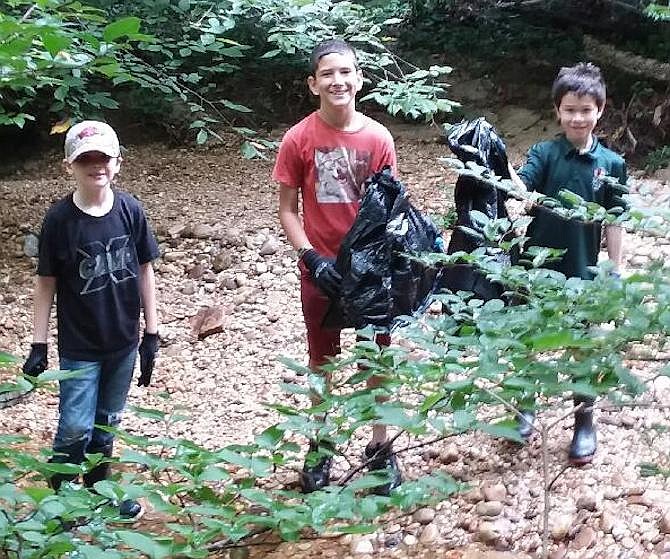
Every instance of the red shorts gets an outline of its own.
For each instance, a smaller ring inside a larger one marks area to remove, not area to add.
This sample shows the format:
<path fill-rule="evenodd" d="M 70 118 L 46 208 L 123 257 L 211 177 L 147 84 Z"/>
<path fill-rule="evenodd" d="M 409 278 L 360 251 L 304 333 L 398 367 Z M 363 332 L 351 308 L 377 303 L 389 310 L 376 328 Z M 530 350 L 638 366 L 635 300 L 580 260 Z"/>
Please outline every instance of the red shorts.
<path fill-rule="evenodd" d="M 302 271 L 301 276 L 301 298 L 303 314 L 307 333 L 308 352 L 311 366 L 317 366 L 326 363 L 329 357 L 334 357 L 340 353 L 340 329 L 328 329 L 322 327 L 322 322 L 329 308 L 330 300 L 312 281 L 307 271 Z M 375 338 L 376 343 L 383 347 L 390 346 L 390 334 L 378 334 Z"/>

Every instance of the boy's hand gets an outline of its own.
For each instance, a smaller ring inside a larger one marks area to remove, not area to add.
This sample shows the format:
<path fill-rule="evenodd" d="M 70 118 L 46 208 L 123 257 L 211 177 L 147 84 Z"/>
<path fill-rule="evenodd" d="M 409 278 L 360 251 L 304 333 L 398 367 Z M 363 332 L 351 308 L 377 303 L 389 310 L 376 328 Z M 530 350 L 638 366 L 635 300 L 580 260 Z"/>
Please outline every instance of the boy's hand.
<path fill-rule="evenodd" d="M 29 355 L 23 366 L 23 374 L 28 376 L 35 377 L 46 370 L 47 366 L 47 343 L 33 343 L 31 346 L 31 350 Z"/>
<path fill-rule="evenodd" d="M 137 385 L 148 387 L 150 384 L 152 373 L 154 368 L 155 358 L 158 351 L 159 341 L 159 337 L 157 333 L 149 333 L 145 332 L 139 346 L 138 351 L 140 358 L 140 369 L 141 373 Z"/>
<path fill-rule="evenodd" d="M 334 259 L 326 258 L 317 253 L 315 249 L 310 249 L 303 255 L 302 260 L 309 271 L 317 287 L 331 299 L 337 297 L 340 291 L 342 278 L 340 274 L 334 269 Z"/>

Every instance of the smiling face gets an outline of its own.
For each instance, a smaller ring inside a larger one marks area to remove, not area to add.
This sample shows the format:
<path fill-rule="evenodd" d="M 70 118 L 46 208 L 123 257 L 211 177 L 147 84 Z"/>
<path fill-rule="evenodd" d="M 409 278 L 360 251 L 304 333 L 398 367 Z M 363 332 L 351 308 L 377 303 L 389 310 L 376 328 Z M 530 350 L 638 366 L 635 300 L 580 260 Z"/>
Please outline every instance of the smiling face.
<path fill-rule="evenodd" d="M 568 92 L 562 98 L 560 104 L 556 109 L 556 111 L 561 127 L 565 134 L 567 139 L 578 149 L 584 148 L 589 144 L 593 130 L 602 114 L 604 106 L 599 107 L 594 97 L 590 95 L 578 95 L 573 92 Z"/>
<path fill-rule="evenodd" d="M 121 157 L 111 157 L 101 152 L 96 151 L 84 152 L 71 163 L 66 163 L 68 171 L 75 179 L 78 187 L 89 192 L 105 188 L 110 186 L 116 174 L 120 171 Z"/>
<path fill-rule="evenodd" d="M 308 77 L 308 85 L 312 93 L 320 98 L 320 107 L 327 110 L 334 109 L 355 108 L 355 96 L 362 87 L 363 83 L 361 70 L 357 69 L 353 53 L 329 53 L 320 58 L 314 75 Z"/>

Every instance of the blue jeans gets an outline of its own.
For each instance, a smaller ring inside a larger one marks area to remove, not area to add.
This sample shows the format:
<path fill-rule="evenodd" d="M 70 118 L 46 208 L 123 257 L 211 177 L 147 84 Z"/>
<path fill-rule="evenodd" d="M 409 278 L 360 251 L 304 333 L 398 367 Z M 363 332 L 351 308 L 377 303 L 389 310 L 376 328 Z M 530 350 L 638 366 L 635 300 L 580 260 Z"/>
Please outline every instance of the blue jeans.
<path fill-rule="evenodd" d="M 95 424 L 106 426 L 119 426 L 133 374 L 137 351 L 134 347 L 130 352 L 119 357 L 100 361 L 81 361 L 60 357 L 60 370 L 80 370 L 81 374 L 73 378 L 60 381 L 59 420 L 53 446 L 54 452 L 61 453 L 66 456 L 54 456 L 54 462 L 79 464 L 83 461 L 86 453 L 102 453 L 110 457 L 113 441 L 113 434 L 96 428 Z"/>

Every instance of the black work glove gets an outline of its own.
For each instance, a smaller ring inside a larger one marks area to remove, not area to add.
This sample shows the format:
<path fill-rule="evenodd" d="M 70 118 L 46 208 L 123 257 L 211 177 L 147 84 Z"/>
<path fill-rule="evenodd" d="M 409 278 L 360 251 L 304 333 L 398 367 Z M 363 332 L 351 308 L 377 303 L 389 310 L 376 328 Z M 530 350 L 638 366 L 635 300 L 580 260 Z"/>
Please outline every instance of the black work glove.
<path fill-rule="evenodd" d="M 309 271 L 314 282 L 319 289 L 330 298 L 333 299 L 339 295 L 341 287 L 342 277 L 334 268 L 334 260 L 322 256 L 313 249 L 308 249 L 301 259 Z"/>
<path fill-rule="evenodd" d="M 145 332 L 139 346 L 138 351 L 140 358 L 140 369 L 141 373 L 138 382 L 137 386 L 143 386 L 148 387 L 150 384 L 152 373 L 154 368 L 155 358 L 158 351 L 159 341 L 159 337 L 157 333 L 154 334 Z"/>
<path fill-rule="evenodd" d="M 33 343 L 31 346 L 31 351 L 23 366 L 23 374 L 33 377 L 37 377 L 41 373 L 45 371 L 47 367 L 47 343 Z"/>

